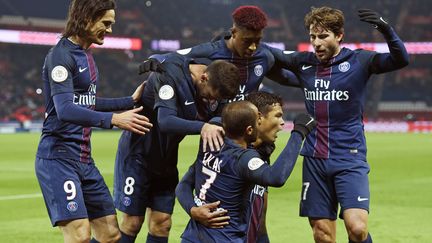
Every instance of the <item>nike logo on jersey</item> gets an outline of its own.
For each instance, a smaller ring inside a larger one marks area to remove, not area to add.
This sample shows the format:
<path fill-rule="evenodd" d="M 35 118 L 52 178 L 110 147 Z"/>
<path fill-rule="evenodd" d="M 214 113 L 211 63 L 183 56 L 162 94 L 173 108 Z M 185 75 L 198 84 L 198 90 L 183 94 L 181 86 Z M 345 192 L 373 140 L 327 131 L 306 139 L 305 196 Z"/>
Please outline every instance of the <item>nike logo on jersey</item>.
<path fill-rule="evenodd" d="M 87 68 L 86 66 L 85 68 L 79 67 L 79 71 L 80 73 L 84 72 Z"/>
<path fill-rule="evenodd" d="M 186 100 L 184 104 L 187 106 L 193 104 L 195 103 L 192 101 L 188 101 Z"/>
<path fill-rule="evenodd" d="M 306 70 L 312 67 L 312 65 L 306 66 L 307 65 L 303 65 L 302 68 L 302 70 Z"/>
<path fill-rule="evenodd" d="M 357 199 L 360 203 L 362 201 L 366 201 L 370 199 L 366 198 L 363 198 L 359 196 L 358 197 Z"/>

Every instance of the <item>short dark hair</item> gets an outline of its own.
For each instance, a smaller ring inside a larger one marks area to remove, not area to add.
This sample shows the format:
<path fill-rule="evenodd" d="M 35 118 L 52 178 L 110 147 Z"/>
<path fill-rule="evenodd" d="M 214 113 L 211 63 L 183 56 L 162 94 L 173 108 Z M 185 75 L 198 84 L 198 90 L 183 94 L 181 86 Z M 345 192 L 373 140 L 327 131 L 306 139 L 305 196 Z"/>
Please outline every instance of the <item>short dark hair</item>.
<path fill-rule="evenodd" d="M 325 6 L 317 8 L 312 7 L 310 12 L 305 16 L 304 21 L 305 27 L 308 31 L 311 25 L 318 26 L 323 28 L 326 30 L 331 31 L 336 35 L 344 33 L 344 16 L 342 11 L 338 9 L 332 8 Z"/>
<path fill-rule="evenodd" d="M 72 0 L 70 4 L 69 9 L 67 23 L 65 29 L 62 33 L 63 37 L 69 37 L 75 35 L 82 37 L 86 35 L 86 27 L 89 23 L 93 23 L 102 18 L 107 10 L 115 9 L 116 5 L 114 0 Z"/>
<path fill-rule="evenodd" d="M 205 71 L 208 74 L 209 78 L 208 82 L 211 87 L 215 89 L 222 98 L 226 99 L 230 99 L 235 97 L 238 91 L 241 81 L 239 71 L 237 67 L 233 64 L 227 61 L 221 60 L 217 60 L 208 65 Z"/>
<path fill-rule="evenodd" d="M 251 102 L 247 101 L 235 101 L 237 102 L 232 102 L 224 106 L 222 113 L 222 125 L 224 129 L 226 136 L 230 138 L 240 138 L 245 136 L 245 133 L 248 126 L 252 126 L 255 130 L 256 126 L 256 122 L 257 116 L 254 110 L 254 106 Z"/>
<path fill-rule="evenodd" d="M 249 101 L 257 107 L 259 112 L 263 115 L 265 116 L 266 115 L 271 111 L 273 106 L 277 104 L 279 104 L 282 108 L 283 104 L 283 101 L 281 97 L 277 95 L 262 91 L 256 91 L 258 92 L 253 92 L 248 94 L 245 99 L 245 100 Z"/>
<path fill-rule="evenodd" d="M 233 11 L 232 16 L 234 24 L 240 27 L 243 27 L 247 29 L 258 31 L 264 29 L 267 25 L 267 17 L 266 15 L 259 7 L 250 5 L 245 5 L 239 7 Z"/>

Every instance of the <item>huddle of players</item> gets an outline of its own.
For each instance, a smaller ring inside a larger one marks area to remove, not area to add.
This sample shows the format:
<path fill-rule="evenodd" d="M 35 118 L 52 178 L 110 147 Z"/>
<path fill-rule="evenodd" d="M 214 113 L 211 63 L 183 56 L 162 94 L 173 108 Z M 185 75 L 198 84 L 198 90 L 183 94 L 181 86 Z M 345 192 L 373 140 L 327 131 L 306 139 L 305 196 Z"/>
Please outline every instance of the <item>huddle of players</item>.
<path fill-rule="evenodd" d="M 52 223 L 62 229 L 66 242 L 88 242 L 91 228 L 94 236 L 93 242 L 134 242 L 147 214 L 149 225 L 148 242 L 167 242 L 176 192 L 180 203 L 192 218 L 182 236 L 184 242 L 269 242 L 265 228 L 266 186 L 283 186 L 292 171 L 303 141 L 304 170 L 301 215 L 309 217 L 316 242 L 334 242 L 337 203 L 341 204 L 350 242 L 373 242 L 367 230 L 367 215 L 369 207 L 368 167 L 361 117 L 365 84 L 371 74 L 391 71 L 406 66 L 408 59 L 405 48 L 391 27 L 375 11 L 359 10 L 360 20 L 373 24 L 386 37 L 391 54 L 382 54 L 360 50 L 353 51 L 339 46 L 343 38 L 343 15 L 341 11 L 325 7 L 312 9 L 305 19 L 315 53 L 287 53 L 260 43 L 267 20 L 262 10 L 254 6 L 241 6 L 233 12 L 233 26 L 229 36 L 170 54 L 157 56 L 141 64 L 140 72 L 152 71 L 146 84 L 140 85 L 131 97 L 108 99 L 96 97 L 98 71 L 88 48 L 92 43 L 103 44 L 104 35 L 111 33 L 115 4 L 112 0 L 74 0 L 71 5 L 67 29 L 59 43 L 49 52 L 44 65 L 44 79 L 46 91 L 47 115 L 36 160 L 36 171 Z M 257 91 L 265 75 L 284 85 L 300 87 L 304 90 L 306 107 L 310 115 L 299 115 L 294 122 L 294 129 L 286 146 L 272 166 L 268 164 L 277 134 L 283 127 L 281 99 L 274 95 Z M 124 129 L 120 139 L 115 163 L 114 206 L 124 214 L 119 227 L 109 192 L 90 155 L 90 126 L 108 128 L 114 125 Z M 202 143 L 196 160 L 179 184 L 177 166 L 179 142 L 188 134 L 201 134 Z M 327 164 L 333 166 L 336 171 L 350 171 L 354 168 L 358 172 L 349 183 L 343 184 L 344 177 L 335 177 L 333 182 L 343 186 L 335 190 L 328 180 L 331 175 L 320 166 Z M 121 113 L 108 112 L 131 109 L 134 105 L 141 107 Z M 199 61 L 193 58 L 206 58 L 211 61 Z M 225 100 L 236 101 L 225 105 Z M 218 118 L 222 106 L 222 119 Z M 79 15 L 95 17 L 87 19 Z M 80 21 L 88 25 L 76 25 Z"/>

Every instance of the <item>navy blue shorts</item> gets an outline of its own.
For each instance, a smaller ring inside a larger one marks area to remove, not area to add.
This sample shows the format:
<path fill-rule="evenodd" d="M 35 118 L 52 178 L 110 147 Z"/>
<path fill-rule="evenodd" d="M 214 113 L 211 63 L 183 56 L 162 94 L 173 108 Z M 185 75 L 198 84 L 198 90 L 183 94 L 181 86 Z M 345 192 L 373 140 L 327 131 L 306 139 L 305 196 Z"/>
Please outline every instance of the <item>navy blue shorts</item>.
<path fill-rule="evenodd" d="M 155 173 L 142 156 L 138 155 L 123 156 L 121 150 L 117 150 L 114 174 L 114 203 L 116 208 L 121 211 L 130 215 L 139 216 L 144 216 L 147 207 L 155 211 L 172 214 L 175 201 L 175 188 L 178 182 L 178 176 L 177 169 L 174 167 L 170 175 Z"/>
<path fill-rule="evenodd" d="M 93 219 L 116 214 L 112 198 L 108 188 L 106 185 L 102 176 L 94 163 L 84 163 L 62 159 L 48 159 L 36 158 L 35 165 L 35 170 L 43 195 L 50 219 L 53 226 L 56 226 L 59 221 L 64 221 L 85 218 Z"/>
<path fill-rule="evenodd" d="M 366 161 L 353 159 L 323 159 L 308 157 L 305 156 L 303 162 L 303 183 L 300 206 L 300 216 L 312 218 L 323 218 L 335 220 L 337 218 L 338 204 L 340 204 L 341 210 L 339 217 L 341 218 L 344 210 L 352 208 L 359 208 L 369 211 L 370 195 L 368 177 L 370 169 L 369 165 Z"/>

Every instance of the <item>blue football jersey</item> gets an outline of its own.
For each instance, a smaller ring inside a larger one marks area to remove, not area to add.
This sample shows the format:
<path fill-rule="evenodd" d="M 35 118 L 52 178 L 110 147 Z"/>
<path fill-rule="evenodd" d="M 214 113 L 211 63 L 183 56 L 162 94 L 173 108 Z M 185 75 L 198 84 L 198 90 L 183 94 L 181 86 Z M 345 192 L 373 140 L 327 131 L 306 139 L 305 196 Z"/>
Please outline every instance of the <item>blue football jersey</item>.
<path fill-rule="evenodd" d="M 371 64 L 377 52 L 362 50 L 351 50 L 343 47 L 339 54 L 325 64 L 319 62 L 314 53 L 310 52 L 285 52 L 279 51 L 275 54 L 276 62 L 282 62 L 284 67 L 295 73 L 301 83 L 304 94 L 306 109 L 317 121 L 317 127 L 306 138 L 301 155 L 319 158 L 351 158 L 366 160 L 366 146 L 363 121 L 363 114 L 367 80 L 374 73 L 379 73 L 383 71 Z"/>
<path fill-rule="evenodd" d="M 97 85 L 99 77 L 98 71 L 92 55 L 90 51 L 84 49 L 65 38 L 63 38 L 51 49 L 46 57 L 43 69 L 42 76 L 44 83 L 44 94 L 46 102 L 45 107 L 46 112 L 40 142 L 38 147 L 37 156 L 41 158 L 51 159 L 60 158 L 71 159 L 85 163 L 92 162 L 90 136 L 91 138 L 91 127 L 86 127 L 69 122 L 59 120 L 57 112 L 54 105 L 53 96 L 64 93 L 73 93 L 73 104 L 89 110 L 95 110 Z M 104 120 L 98 121 L 94 124 L 100 127 L 109 128 L 111 124 L 110 118 L 113 114 L 107 114 L 108 121 Z"/>
<path fill-rule="evenodd" d="M 161 131 L 157 120 L 158 110 L 161 107 L 167 108 L 176 112 L 177 117 L 203 124 L 209 118 L 207 110 L 211 108 L 203 101 L 196 98 L 196 90 L 193 84 L 189 68 L 189 64 L 193 63 L 192 59 L 174 53 L 166 56 L 163 65 L 166 71 L 162 73 L 151 73 L 141 98 L 140 104 L 144 107 L 142 114 L 149 118 L 153 126 L 148 133 L 144 135 L 140 135 L 125 131 L 122 133 L 119 146 L 125 156 L 129 156 L 132 154 L 141 154 L 155 173 L 167 176 L 177 174 L 176 163 L 177 165 L 178 145 L 187 133 L 168 133 Z M 192 133 L 193 134 L 200 134 L 200 129 Z"/>
<path fill-rule="evenodd" d="M 218 152 L 210 152 L 200 153 L 195 164 L 195 183 L 196 203 L 198 206 L 209 202 L 221 201 L 219 207 L 227 210 L 230 217 L 230 224 L 220 229 L 214 229 L 208 228 L 200 224 L 191 219 L 181 237 L 192 242 L 245 242 L 252 209 L 250 203 L 251 191 L 256 185 L 249 180 L 247 174 L 251 171 L 257 170 L 264 162 L 260 159 L 260 155 L 254 149 L 244 149 L 226 137 L 224 147 Z M 265 193 L 263 187 L 261 193 Z"/>

